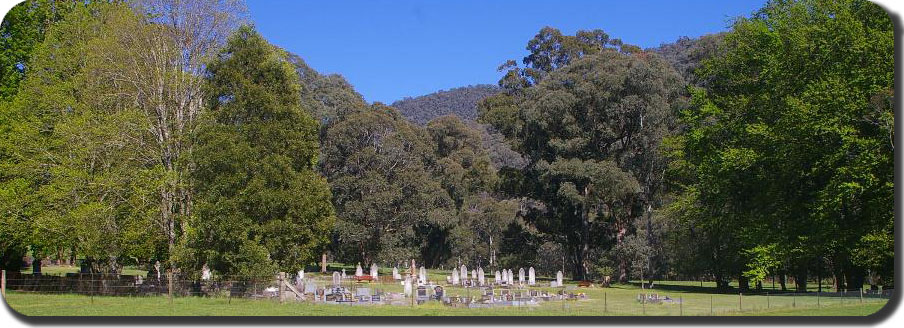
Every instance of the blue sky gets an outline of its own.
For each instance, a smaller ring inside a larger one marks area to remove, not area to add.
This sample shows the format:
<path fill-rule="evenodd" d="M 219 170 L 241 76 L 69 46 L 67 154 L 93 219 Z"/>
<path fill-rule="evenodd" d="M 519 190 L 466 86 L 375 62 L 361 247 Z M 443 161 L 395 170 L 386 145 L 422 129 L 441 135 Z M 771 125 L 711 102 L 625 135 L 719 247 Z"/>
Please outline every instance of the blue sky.
<path fill-rule="evenodd" d="M 389 103 L 407 96 L 414 96 L 471 84 L 495 84 L 501 75 L 495 69 L 507 59 L 520 59 L 526 54 L 525 45 L 543 26 L 554 26 L 569 35 L 580 29 L 603 29 L 612 37 L 646 48 L 673 41 L 682 36 L 697 36 L 726 30 L 733 17 L 747 16 L 762 6 L 766 0 L 693 0 L 689 1 L 643 0 L 610 1 L 606 0 L 520 0 L 444 0 L 373 1 L 359 0 L 247 0 L 256 27 L 271 42 L 303 57 L 310 66 L 321 72 L 343 74 L 367 100 Z"/>

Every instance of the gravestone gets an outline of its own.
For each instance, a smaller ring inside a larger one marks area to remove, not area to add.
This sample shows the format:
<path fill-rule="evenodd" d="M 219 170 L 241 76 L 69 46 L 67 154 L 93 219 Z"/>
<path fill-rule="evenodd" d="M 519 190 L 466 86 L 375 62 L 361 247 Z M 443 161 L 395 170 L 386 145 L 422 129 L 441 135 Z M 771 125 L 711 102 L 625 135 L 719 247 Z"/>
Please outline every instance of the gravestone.
<path fill-rule="evenodd" d="M 421 266 L 419 272 L 419 284 L 421 283 L 426 284 L 427 282 L 427 272 L 425 267 Z"/>
<path fill-rule="evenodd" d="M 356 277 L 364 276 L 363 275 L 363 270 L 359 262 L 356 267 L 355 276 Z"/>
<path fill-rule="evenodd" d="M 302 293 L 309 294 L 316 293 L 317 289 L 318 289 L 316 284 L 313 282 L 307 282 L 304 284 L 304 288 L 302 292 Z"/>
<path fill-rule="evenodd" d="M 413 295 L 412 294 L 412 277 L 409 275 L 407 275 L 404 281 L 403 286 L 403 291 L 404 295 L 409 296 Z"/>
<path fill-rule="evenodd" d="M 438 300 L 442 300 L 444 295 L 444 288 L 441 286 L 435 286 L 434 289 L 434 299 Z"/>
<path fill-rule="evenodd" d="M 530 267 L 528 271 L 528 284 L 531 285 L 531 286 L 536 284 L 535 275 L 535 271 L 533 267 Z"/>
<path fill-rule="evenodd" d="M 468 272 L 467 268 L 463 263 L 460 268 L 459 273 L 461 276 L 461 280 L 464 285 L 464 282 L 468 280 Z"/>
<path fill-rule="evenodd" d="M 508 282 L 507 274 L 507 270 L 505 269 L 504 268 L 501 272 L 501 283 L 503 284 L 507 284 Z"/>
<path fill-rule="evenodd" d="M 485 284 L 485 273 L 481 266 L 478 269 L 478 282 L 480 286 L 486 285 Z"/>
<path fill-rule="evenodd" d="M 424 286 L 420 286 L 417 288 L 416 295 L 416 300 L 419 301 L 424 301 L 428 300 L 428 296 L 426 287 Z"/>
<path fill-rule="evenodd" d="M 159 261 L 156 261 L 154 267 L 156 274 L 156 275 L 158 282 L 161 278 L 161 273 L 160 268 L 161 266 Z"/>
<path fill-rule="evenodd" d="M 393 279 L 396 280 L 401 280 L 401 275 L 399 274 L 398 267 L 394 267 L 392 273 Z"/>
<path fill-rule="evenodd" d="M 522 284 L 522 286 L 525 282 L 525 270 L 522 268 L 520 268 L 518 274 L 518 278 L 519 284 Z"/>
<path fill-rule="evenodd" d="M 563 275 L 562 271 L 558 271 L 556 277 L 557 287 L 561 287 L 563 284 Z"/>
<path fill-rule="evenodd" d="M 495 284 L 499 284 L 500 283 L 502 278 L 499 270 L 496 270 L 494 273 L 494 282 Z"/>
<path fill-rule="evenodd" d="M 471 272 L 471 280 L 476 282 L 478 280 L 477 277 L 477 270 L 472 269 Z"/>
<path fill-rule="evenodd" d="M 211 273 L 209 268 L 206 263 L 205 263 L 202 268 L 202 270 L 201 279 L 206 281 L 211 279 Z"/>
<path fill-rule="evenodd" d="M 370 270 L 370 274 L 374 281 L 376 281 L 378 277 L 378 267 L 374 262 L 371 266 Z"/>
<path fill-rule="evenodd" d="M 348 278 L 347 277 L 346 271 L 344 268 L 341 273 L 341 277 L 343 280 Z"/>
<path fill-rule="evenodd" d="M 332 277 L 332 281 L 334 286 L 338 286 L 341 285 L 341 276 L 339 272 L 338 271 L 334 271 Z"/>
<path fill-rule="evenodd" d="M 301 287 L 303 285 L 304 279 L 304 270 L 299 270 L 296 276 L 295 283 L 295 284 L 297 287 Z"/>
<path fill-rule="evenodd" d="M 514 274 L 512 270 L 510 269 L 509 269 L 507 274 L 508 282 L 509 285 L 514 285 Z"/>
<path fill-rule="evenodd" d="M 451 274 L 452 285 L 459 285 L 460 279 L 459 273 L 457 268 L 453 268 L 452 275 Z"/>

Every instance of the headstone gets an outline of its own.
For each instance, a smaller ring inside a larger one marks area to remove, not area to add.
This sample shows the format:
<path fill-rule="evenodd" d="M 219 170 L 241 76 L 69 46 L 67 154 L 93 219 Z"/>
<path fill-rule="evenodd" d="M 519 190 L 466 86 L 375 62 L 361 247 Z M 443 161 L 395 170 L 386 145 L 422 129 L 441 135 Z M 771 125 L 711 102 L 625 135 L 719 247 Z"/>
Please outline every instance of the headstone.
<path fill-rule="evenodd" d="M 410 275 L 408 275 L 404 281 L 403 284 L 403 293 L 407 296 L 411 296 L 412 294 L 412 279 Z"/>
<path fill-rule="evenodd" d="M 371 266 L 370 270 L 370 274 L 373 279 L 376 280 L 377 280 L 378 276 L 378 267 L 374 262 Z"/>
<path fill-rule="evenodd" d="M 427 272 L 425 267 L 421 266 L 419 271 L 419 283 L 427 284 Z"/>
<path fill-rule="evenodd" d="M 356 267 L 355 276 L 356 277 L 364 276 L 363 275 L 363 270 L 359 262 Z"/>
<path fill-rule="evenodd" d="M 343 279 L 347 279 L 347 276 L 346 271 L 347 270 L 343 269 L 341 274 L 341 278 Z"/>
<path fill-rule="evenodd" d="M 396 280 L 401 280 L 401 275 L 399 274 L 398 267 L 394 267 L 392 273 L 393 279 Z"/>
<path fill-rule="evenodd" d="M 563 285 L 563 275 L 562 271 L 558 271 L 557 274 L 556 278 L 557 286 L 560 287 Z"/>
<path fill-rule="evenodd" d="M 471 280 L 473 281 L 477 281 L 477 270 L 472 269 L 471 272 Z"/>
<path fill-rule="evenodd" d="M 211 273 L 209 268 L 206 263 L 205 263 L 202 268 L 202 270 L 201 279 L 206 281 L 211 279 Z"/>
<path fill-rule="evenodd" d="M 481 286 L 485 285 L 485 273 L 481 266 L 478 269 L 478 282 Z"/>
<path fill-rule="evenodd" d="M 459 285 L 460 279 L 459 273 L 457 268 L 453 268 L 452 275 L 451 274 L 452 285 Z"/>
<path fill-rule="evenodd" d="M 416 300 L 421 301 L 426 301 L 428 298 L 427 290 L 425 286 L 419 286 L 416 291 Z"/>
<path fill-rule="evenodd" d="M 497 284 L 501 283 L 502 278 L 501 274 L 499 270 L 496 270 L 494 273 L 494 283 Z"/>
<path fill-rule="evenodd" d="M 512 270 L 510 269 L 508 269 L 507 277 L 508 279 L 508 284 L 510 285 L 514 285 L 514 274 Z"/>
<path fill-rule="evenodd" d="M 460 276 L 461 274 L 461 279 L 462 283 L 463 283 L 468 280 L 468 271 L 466 266 L 464 265 L 462 265 L 459 271 Z"/>
<path fill-rule="evenodd" d="M 161 266 L 159 261 L 156 261 L 154 267 L 156 274 L 156 275 L 158 282 L 161 278 L 161 272 L 160 268 Z"/>
<path fill-rule="evenodd" d="M 315 283 L 311 282 L 308 282 L 304 284 L 304 291 L 303 289 L 302 293 L 316 293 L 317 289 L 317 285 Z"/>
<path fill-rule="evenodd" d="M 334 286 L 338 286 L 341 285 L 341 276 L 339 272 L 338 271 L 334 271 L 332 277 L 332 281 Z"/>
<path fill-rule="evenodd" d="M 518 274 L 518 278 L 519 284 L 522 284 L 522 286 L 525 282 L 525 270 L 522 268 L 520 268 Z"/>
<path fill-rule="evenodd" d="M 301 286 L 303 285 L 304 277 L 304 270 L 299 270 L 296 276 L 295 282 L 296 286 Z"/>
<path fill-rule="evenodd" d="M 528 273 L 528 285 L 534 285 L 536 284 L 535 275 L 535 271 L 533 267 L 530 267 Z"/>
<path fill-rule="evenodd" d="M 434 298 L 437 300 L 442 300 L 444 295 L 444 288 L 441 286 L 435 286 L 434 289 Z"/>

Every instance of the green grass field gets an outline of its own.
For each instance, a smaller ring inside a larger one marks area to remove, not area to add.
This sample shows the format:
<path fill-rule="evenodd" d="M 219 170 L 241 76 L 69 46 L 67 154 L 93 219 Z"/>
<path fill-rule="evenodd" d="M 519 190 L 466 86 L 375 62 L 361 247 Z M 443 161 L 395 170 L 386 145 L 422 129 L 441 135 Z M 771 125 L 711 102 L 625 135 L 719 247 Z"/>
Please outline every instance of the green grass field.
<path fill-rule="evenodd" d="M 636 296 L 642 292 L 636 285 L 619 285 L 609 288 L 580 288 L 574 291 L 585 293 L 589 299 L 577 301 L 559 301 L 543 302 L 537 307 L 504 307 L 488 309 L 451 308 L 435 302 L 411 306 L 367 305 L 336 305 L 289 302 L 281 304 L 273 300 L 254 300 L 233 298 L 177 297 L 170 301 L 166 296 L 138 297 L 88 296 L 68 294 L 56 295 L 8 292 L 6 301 L 13 310 L 28 316 L 290 316 L 494 316 L 644 316 L 732 316 L 736 315 L 775 316 L 862 316 L 874 313 L 883 307 L 887 301 L 882 299 L 865 299 L 861 302 L 859 295 L 855 297 L 777 296 L 750 296 L 667 289 L 676 285 L 660 285 L 662 288 L 646 291 L 682 300 L 683 304 L 643 304 L 636 301 Z M 450 287 L 446 289 L 447 295 L 467 296 L 478 291 Z M 401 286 L 394 284 L 373 284 L 368 287 L 393 292 L 401 291 Z"/>

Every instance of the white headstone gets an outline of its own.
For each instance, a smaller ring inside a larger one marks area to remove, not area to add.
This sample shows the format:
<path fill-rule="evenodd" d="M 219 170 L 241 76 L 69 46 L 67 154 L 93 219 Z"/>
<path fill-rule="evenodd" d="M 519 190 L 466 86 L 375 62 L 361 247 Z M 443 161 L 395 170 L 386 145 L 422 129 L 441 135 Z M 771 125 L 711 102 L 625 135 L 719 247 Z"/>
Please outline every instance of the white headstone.
<path fill-rule="evenodd" d="M 338 271 L 335 271 L 334 270 L 332 278 L 334 287 L 335 286 L 339 286 L 341 283 L 341 276 L 339 272 Z"/>
<path fill-rule="evenodd" d="M 161 275 L 160 268 L 161 266 L 159 261 L 156 261 L 154 266 L 158 281 L 161 279 Z"/>
<path fill-rule="evenodd" d="M 426 267 L 421 266 L 419 272 L 419 279 L 420 283 L 426 284 L 427 282 L 427 272 L 425 268 Z"/>
<path fill-rule="evenodd" d="M 562 271 L 558 271 L 557 274 L 556 278 L 557 286 L 561 287 L 563 284 L 563 275 Z"/>
<path fill-rule="evenodd" d="M 507 269 L 503 269 L 502 272 L 502 283 L 507 284 L 509 283 L 508 272 L 508 270 Z"/>
<path fill-rule="evenodd" d="M 371 265 L 370 272 L 371 277 L 375 280 L 378 278 L 378 267 L 375 263 Z"/>
<path fill-rule="evenodd" d="M 525 270 L 522 268 L 520 268 L 518 274 L 518 278 L 519 284 L 524 284 L 525 282 Z"/>
<path fill-rule="evenodd" d="M 471 280 L 473 281 L 477 281 L 477 270 L 473 269 L 471 271 Z"/>
<path fill-rule="evenodd" d="M 210 280 L 211 278 L 211 273 L 209 268 L 206 263 L 205 263 L 202 268 L 202 272 L 201 279 L 204 280 Z"/>
<path fill-rule="evenodd" d="M 457 268 L 453 268 L 452 275 L 451 274 L 452 285 L 458 285 L 460 281 L 460 278 L 459 273 Z"/>
<path fill-rule="evenodd" d="M 403 284 L 404 288 L 403 292 L 406 296 L 410 296 L 412 293 L 412 279 L 410 275 L 408 275 L 404 281 Z"/>
<path fill-rule="evenodd" d="M 394 267 L 392 273 L 393 279 L 396 280 L 401 280 L 401 277 L 398 270 L 398 267 Z"/>
<path fill-rule="evenodd" d="M 359 262 L 356 267 L 355 276 L 358 277 L 363 276 L 363 270 Z"/>
<path fill-rule="evenodd" d="M 301 286 L 303 285 L 304 277 L 304 270 L 299 270 L 296 276 L 296 286 Z"/>
<path fill-rule="evenodd" d="M 501 283 L 502 279 L 502 278 L 501 274 L 499 270 L 496 270 L 494 273 L 494 283 L 497 284 Z"/>
<path fill-rule="evenodd" d="M 466 266 L 465 265 L 461 265 L 459 272 L 459 275 L 460 273 L 462 283 L 463 283 L 468 280 L 468 271 Z"/>
<path fill-rule="evenodd" d="M 479 267 L 478 270 L 478 284 L 482 286 L 485 285 L 485 273 L 482 268 L 483 267 Z"/>
<path fill-rule="evenodd" d="M 343 269 L 341 274 L 341 278 L 344 279 L 348 278 L 347 277 L 346 271 L 347 270 Z"/>
<path fill-rule="evenodd" d="M 535 275 L 535 269 L 532 267 L 530 267 L 528 273 L 528 284 L 530 285 L 534 285 L 536 284 Z"/>
<path fill-rule="evenodd" d="M 514 285 L 514 274 L 512 270 L 510 269 L 509 269 L 507 274 L 508 282 L 509 285 Z"/>

